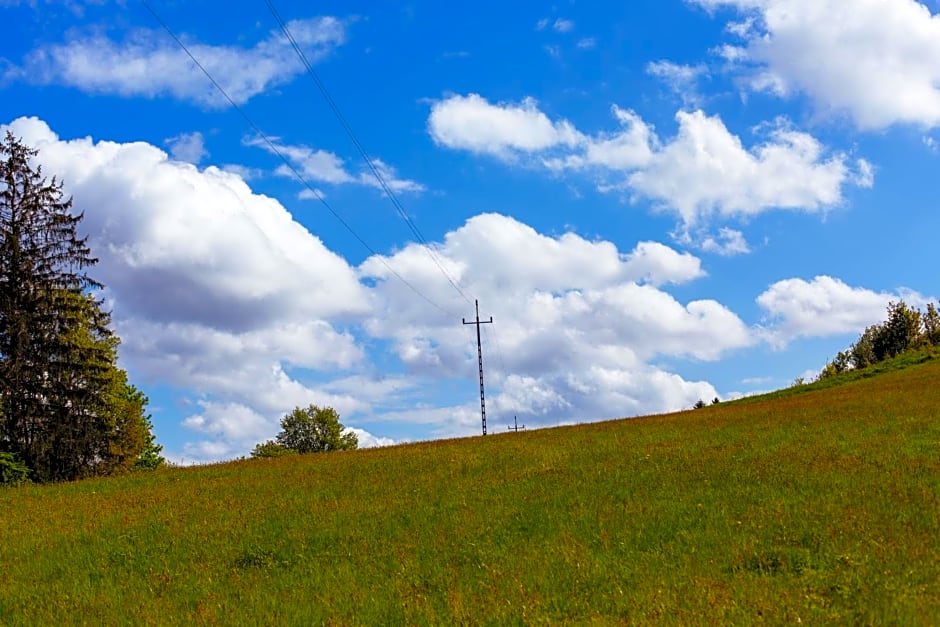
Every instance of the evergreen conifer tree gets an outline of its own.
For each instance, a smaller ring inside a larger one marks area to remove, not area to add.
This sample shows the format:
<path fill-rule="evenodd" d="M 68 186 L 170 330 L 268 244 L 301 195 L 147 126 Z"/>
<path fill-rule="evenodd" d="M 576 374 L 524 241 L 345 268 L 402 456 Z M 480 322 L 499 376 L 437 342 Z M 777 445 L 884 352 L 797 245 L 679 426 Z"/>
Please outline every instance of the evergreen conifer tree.
<path fill-rule="evenodd" d="M 11 453 L 31 470 L 31 478 L 41 481 L 66 480 L 133 467 L 148 446 L 153 446 L 149 420 L 144 414 L 146 398 L 127 382 L 127 374 L 116 365 L 118 340 L 109 328 L 110 316 L 92 294 L 103 286 L 87 275 L 86 269 L 96 263 L 85 238 L 79 238 L 76 231 L 83 214 L 71 214 L 72 199 L 64 196 L 61 182 L 44 178 L 40 167 L 33 168 L 30 161 L 37 153 L 8 132 L 0 147 L 0 451 Z"/>

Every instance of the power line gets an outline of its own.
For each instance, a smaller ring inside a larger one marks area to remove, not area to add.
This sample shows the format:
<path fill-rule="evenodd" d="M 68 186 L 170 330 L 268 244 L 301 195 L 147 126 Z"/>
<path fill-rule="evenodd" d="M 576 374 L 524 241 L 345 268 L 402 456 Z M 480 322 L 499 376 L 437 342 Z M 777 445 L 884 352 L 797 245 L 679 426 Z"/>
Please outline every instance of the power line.
<path fill-rule="evenodd" d="M 326 101 L 335 116 L 384 192 L 390 200 L 398 213 L 418 241 L 425 249 L 430 257 L 442 274 L 456 291 L 469 303 L 470 299 L 454 278 L 449 274 L 416 224 L 410 217 L 390 186 L 365 149 L 328 90 L 288 28 L 271 0 L 264 0 L 270 12 Z"/>
<path fill-rule="evenodd" d="M 424 248 L 441 273 L 458 293 L 469 303 L 470 299 L 457 281 L 448 273 L 443 264 L 417 225 L 411 218 L 393 191 L 357 136 L 323 81 L 309 61 L 275 6 L 272 0 L 265 0 L 266 6 L 327 103 L 339 123 L 400 216 L 418 241 Z M 480 353 L 481 399 L 481 408 L 484 436 L 486 433 L 485 406 L 483 399 L 482 362 L 482 353 Z M 503 372 L 507 372 L 499 342 L 494 330 L 493 337 L 498 359 Z M 480 343 L 478 322 L 477 326 L 478 344 Z M 484 332 L 489 340 L 489 335 L 484 326 Z"/>
<path fill-rule="evenodd" d="M 293 174 L 363 247 L 373 256 L 379 259 L 384 266 L 397 278 L 415 293 L 445 315 L 451 315 L 434 301 L 427 296 L 393 269 L 384 256 L 378 254 L 326 200 L 320 192 L 308 182 L 305 178 L 290 161 L 258 126 L 230 96 L 226 91 L 203 65 L 196 58 L 182 41 L 161 17 L 156 12 L 147 0 L 141 0 L 142 4 L 219 92 L 266 144 L 271 151 L 280 158 Z"/>

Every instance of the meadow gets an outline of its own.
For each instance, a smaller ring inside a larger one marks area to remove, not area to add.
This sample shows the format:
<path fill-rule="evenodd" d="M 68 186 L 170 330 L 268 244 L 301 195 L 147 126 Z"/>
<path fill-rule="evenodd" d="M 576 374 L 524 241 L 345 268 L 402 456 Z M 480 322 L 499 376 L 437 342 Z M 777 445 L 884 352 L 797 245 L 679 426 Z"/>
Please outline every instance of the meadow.
<path fill-rule="evenodd" d="M 940 624 L 940 360 L 927 357 L 902 369 L 886 367 L 876 376 L 860 376 L 670 415 L 332 454 L 244 461 L 56 485 L 0 489 L 0 622 L 4 624 L 565 624 L 739 624 L 768 623 Z"/>

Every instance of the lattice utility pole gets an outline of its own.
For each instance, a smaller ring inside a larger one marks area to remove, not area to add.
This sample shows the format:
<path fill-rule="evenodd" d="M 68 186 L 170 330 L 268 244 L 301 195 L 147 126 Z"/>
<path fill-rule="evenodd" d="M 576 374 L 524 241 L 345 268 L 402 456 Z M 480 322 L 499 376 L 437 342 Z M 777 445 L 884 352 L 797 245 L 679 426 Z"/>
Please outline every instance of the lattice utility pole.
<path fill-rule="evenodd" d="M 482 351 L 482 347 L 480 329 L 480 324 L 493 323 L 492 315 L 488 321 L 481 321 L 479 315 L 479 309 L 478 300 L 475 300 L 476 314 L 475 321 L 468 321 L 461 319 L 464 325 L 472 324 L 476 326 L 477 343 L 478 351 L 479 375 L 481 412 L 482 428 L 482 433 L 485 437 L 487 433 L 484 386 Z"/>
<path fill-rule="evenodd" d="M 518 423 L 517 418 L 514 414 L 514 426 L 507 426 L 508 430 L 517 432 L 521 430 L 525 432 L 525 425 L 519 426 Z"/>

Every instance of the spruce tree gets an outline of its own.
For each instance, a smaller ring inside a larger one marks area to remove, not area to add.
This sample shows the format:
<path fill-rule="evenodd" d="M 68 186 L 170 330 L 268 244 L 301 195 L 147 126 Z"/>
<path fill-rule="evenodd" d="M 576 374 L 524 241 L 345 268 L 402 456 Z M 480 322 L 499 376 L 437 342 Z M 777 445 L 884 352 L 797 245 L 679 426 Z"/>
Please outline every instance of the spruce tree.
<path fill-rule="evenodd" d="M 85 271 L 96 263 L 85 238 L 78 238 L 77 229 L 83 214 L 71 214 L 72 199 L 64 196 L 61 182 L 44 178 L 40 167 L 33 167 L 30 160 L 38 154 L 8 132 L 0 147 L 0 451 L 11 453 L 31 470 L 31 478 L 41 481 L 67 480 L 132 467 L 149 442 L 150 424 L 143 412 L 147 399 L 127 382 L 126 373 L 116 366 L 118 340 L 109 328 L 110 316 L 92 294 L 103 287 Z"/>

